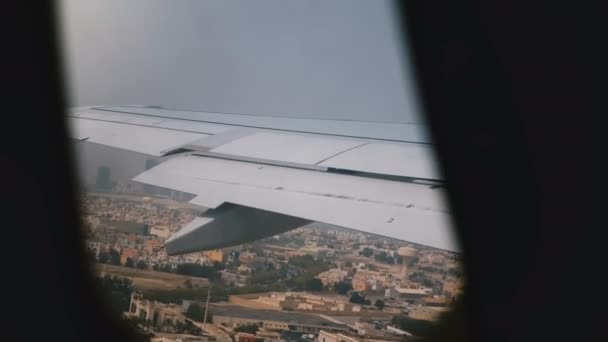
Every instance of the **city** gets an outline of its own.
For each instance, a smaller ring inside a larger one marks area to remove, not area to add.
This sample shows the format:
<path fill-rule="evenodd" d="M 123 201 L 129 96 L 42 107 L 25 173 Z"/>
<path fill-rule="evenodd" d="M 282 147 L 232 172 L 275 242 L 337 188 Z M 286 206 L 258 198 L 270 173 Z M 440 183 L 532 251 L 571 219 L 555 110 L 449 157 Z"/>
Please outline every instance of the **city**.
<path fill-rule="evenodd" d="M 430 329 L 463 291 L 462 267 L 457 254 L 324 224 L 315 223 L 275 236 L 239 246 L 169 257 L 162 248 L 163 241 L 205 210 L 187 203 L 188 194 L 128 181 L 113 181 L 110 167 L 99 167 L 94 184 L 87 184 L 82 191 L 82 214 L 87 248 L 97 271 L 102 290 L 110 297 L 109 309 L 154 341 L 264 341 L 268 342 L 315 341 L 321 342 L 400 341 L 416 339 Z M 148 160 L 145 168 L 153 167 L 154 161 Z"/>

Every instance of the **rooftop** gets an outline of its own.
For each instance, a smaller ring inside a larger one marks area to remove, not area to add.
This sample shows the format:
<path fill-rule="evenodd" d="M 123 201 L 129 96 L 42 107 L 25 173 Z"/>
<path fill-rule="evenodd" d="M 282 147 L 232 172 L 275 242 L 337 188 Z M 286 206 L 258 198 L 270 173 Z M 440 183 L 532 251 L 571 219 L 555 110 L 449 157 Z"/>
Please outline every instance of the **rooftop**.
<path fill-rule="evenodd" d="M 418 294 L 422 295 L 427 294 L 429 293 L 425 290 L 423 289 L 419 289 L 401 288 L 395 288 L 394 290 L 399 293 L 402 294 Z"/>

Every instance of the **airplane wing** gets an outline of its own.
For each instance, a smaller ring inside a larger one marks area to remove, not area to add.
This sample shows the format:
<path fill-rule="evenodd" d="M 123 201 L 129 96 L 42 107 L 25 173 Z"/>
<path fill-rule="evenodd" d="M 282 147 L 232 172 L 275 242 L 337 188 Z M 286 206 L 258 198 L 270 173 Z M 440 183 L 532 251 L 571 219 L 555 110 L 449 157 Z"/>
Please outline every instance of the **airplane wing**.
<path fill-rule="evenodd" d="M 435 165 L 432 147 L 422 125 L 338 120 L 308 119 L 168 110 L 156 107 L 134 106 L 106 106 L 74 109 L 68 114 L 74 139 L 166 158 L 164 162 L 136 176 L 134 181 L 194 194 L 190 203 L 209 208 L 204 214 L 185 226 L 165 242 L 166 252 L 172 255 L 230 246 L 274 235 L 317 221 L 450 251 L 459 251 L 450 225 L 451 220 L 441 185 L 442 180 Z"/>

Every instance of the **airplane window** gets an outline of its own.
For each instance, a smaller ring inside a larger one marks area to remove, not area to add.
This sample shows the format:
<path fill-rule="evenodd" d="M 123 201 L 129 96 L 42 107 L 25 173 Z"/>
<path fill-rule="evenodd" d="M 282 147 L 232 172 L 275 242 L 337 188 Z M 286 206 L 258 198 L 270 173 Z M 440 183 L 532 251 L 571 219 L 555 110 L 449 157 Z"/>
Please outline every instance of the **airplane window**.
<path fill-rule="evenodd" d="M 61 4 L 63 43 L 70 89 L 69 123 L 79 170 L 83 224 L 91 264 L 111 310 L 151 340 L 234 341 L 389 341 L 413 339 L 432 329 L 464 291 L 464 277 L 459 247 L 452 231 L 450 211 L 444 195 L 446 185 L 439 171 L 418 100 L 407 48 L 397 28 L 391 1 L 204 1 L 91 1 L 63 0 Z"/>

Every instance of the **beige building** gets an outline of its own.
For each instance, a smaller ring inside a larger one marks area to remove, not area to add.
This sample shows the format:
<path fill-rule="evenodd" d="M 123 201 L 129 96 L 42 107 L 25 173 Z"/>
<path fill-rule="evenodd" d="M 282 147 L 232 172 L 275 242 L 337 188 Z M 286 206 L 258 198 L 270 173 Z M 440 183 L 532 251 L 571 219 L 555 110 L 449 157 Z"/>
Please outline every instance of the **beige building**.
<path fill-rule="evenodd" d="M 215 250 L 207 251 L 203 252 L 204 256 L 206 256 L 209 261 L 215 262 L 222 263 L 224 258 L 224 256 L 222 250 L 217 249 L 219 250 Z"/>
<path fill-rule="evenodd" d="M 425 297 L 429 297 L 430 295 L 429 291 L 423 289 L 401 288 L 394 288 L 393 291 L 400 297 L 411 303 L 420 301 Z"/>
<path fill-rule="evenodd" d="M 124 248 L 121 253 L 120 262 L 122 265 L 126 264 L 127 260 L 129 258 L 135 261 L 139 258 L 139 252 L 137 249 L 131 248 Z"/>
<path fill-rule="evenodd" d="M 320 279 L 324 286 L 327 287 L 332 286 L 337 283 L 341 282 L 346 277 L 347 273 L 346 271 L 338 269 L 331 269 L 329 270 L 321 273 L 316 276 L 316 278 Z"/>
<path fill-rule="evenodd" d="M 360 342 L 358 338 L 348 336 L 338 333 L 332 333 L 322 330 L 321 330 L 317 338 L 317 342 Z"/>
<path fill-rule="evenodd" d="M 285 310 L 306 311 L 324 311 L 347 312 L 360 312 L 360 306 L 349 303 L 348 298 L 341 296 L 317 295 L 304 292 L 290 292 L 284 293 L 272 292 L 267 295 L 258 297 L 255 301 L 268 306 Z"/>
<path fill-rule="evenodd" d="M 462 295 L 463 291 L 463 282 L 459 280 L 452 280 L 448 281 L 443 282 L 443 289 L 444 293 L 447 297 L 451 299 L 458 296 Z"/>
<path fill-rule="evenodd" d="M 360 292 L 365 291 L 368 289 L 368 285 L 366 279 L 363 277 L 355 277 L 352 282 L 352 286 L 354 291 Z"/>
<path fill-rule="evenodd" d="M 168 323 L 175 325 L 178 321 L 184 323 L 186 319 L 181 310 L 181 307 L 175 304 L 164 304 L 144 299 L 142 295 L 134 292 L 131 297 L 130 310 L 125 315 L 132 317 L 137 317 L 144 320 L 149 321 L 155 326 L 159 326 Z"/>
<path fill-rule="evenodd" d="M 256 257 L 256 254 L 252 252 L 244 252 L 246 251 L 239 253 L 239 262 L 244 264 L 248 264 L 252 262 L 253 262 Z"/>

